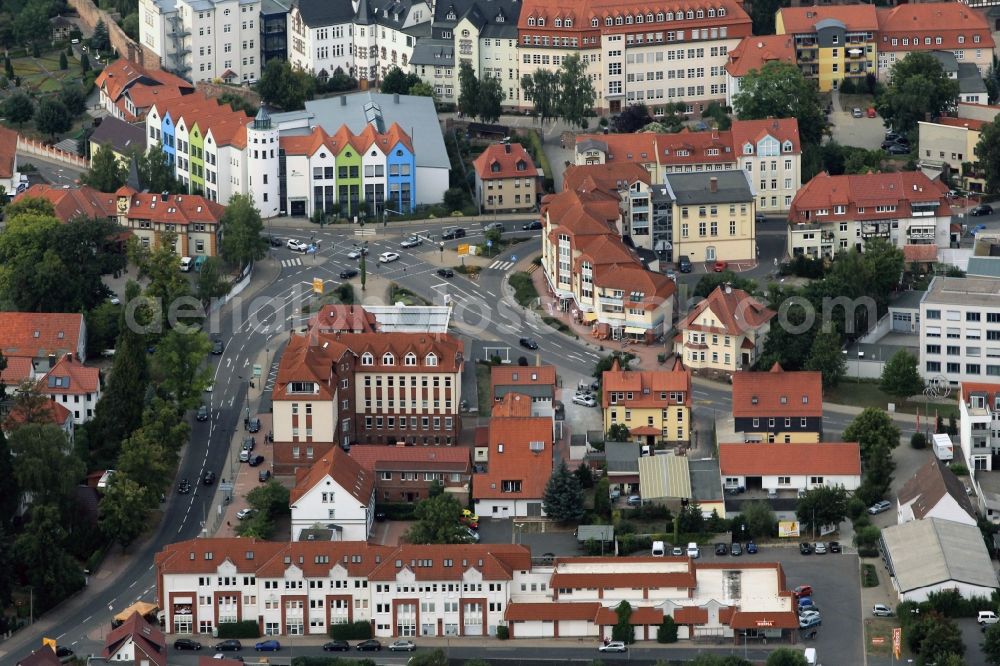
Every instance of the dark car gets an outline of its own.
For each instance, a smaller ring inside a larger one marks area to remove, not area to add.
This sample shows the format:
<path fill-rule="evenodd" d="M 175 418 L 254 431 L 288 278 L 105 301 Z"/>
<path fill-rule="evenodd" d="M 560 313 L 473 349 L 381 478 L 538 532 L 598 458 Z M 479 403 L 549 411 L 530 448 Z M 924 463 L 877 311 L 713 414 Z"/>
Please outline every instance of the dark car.
<path fill-rule="evenodd" d="M 691 273 L 693 269 L 692 263 L 687 255 L 683 255 L 679 257 L 677 264 L 678 271 L 682 273 Z"/>
<path fill-rule="evenodd" d="M 901 137 L 899 134 L 893 131 L 888 131 L 885 135 L 885 140 L 894 142 Z"/>
<path fill-rule="evenodd" d="M 808 542 L 804 542 L 799 545 L 800 554 L 805 555 L 812 555 L 812 547 Z"/>
<path fill-rule="evenodd" d="M 724 543 L 717 543 L 715 546 L 715 555 L 728 555 L 728 546 Z"/>
<path fill-rule="evenodd" d="M 218 643 L 214 646 L 214 650 L 218 652 L 227 651 L 239 651 L 242 649 L 242 645 L 240 641 L 235 639 L 227 639 Z"/>
<path fill-rule="evenodd" d="M 259 652 L 262 651 L 278 651 L 281 649 L 280 642 L 276 640 L 272 639 L 268 639 L 255 644 L 255 650 Z"/>
<path fill-rule="evenodd" d="M 537 350 L 539 348 L 537 342 L 531 338 L 520 338 L 519 343 L 522 347 L 533 350 Z"/>
<path fill-rule="evenodd" d="M 379 651 L 383 648 L 379 640 L 373 639 L 368 639 L 357 644 L 356 649 L 360 651 Z"/>
<path fill-rule="evenodd" d="M 178 483 L 177 492 L 180 494 L 188 494 L 191 489 L 191 485 L 187 479 L 183 479 Z"/>
<path fill-rule="evenodd" d="M 972 216 L 977 216 L 992 215 L 994 211 L 990 205 L 986 204 L 981 204 L 971 209 L 968 213 Z"/>
<path fill-rule="evenodd" d="M 349 651 L 351 648 L 350 644 L 346 641 L 340 640 L 334 640 L 323 644 L 322 649 L 325 651 Z"/>
<path fill-rule="evenodd" d="M 281 238 L 273 236 L 269 236 L 269 242 L 272 247 L 277 247 L 279 248 L 283 246 L 284 242 Z"/>
<path fill-rule="evenodd" d="M 209 417 L 209 408 L 205 405 L 200 405 L 197 412 L 196 416 L 196 420 L 200 422 L 208 421 Z"/>
<path fill-rule="evenodd" d="M 522 230 L 538 230 L 542 229 L 542 223 L 538 220 L 534 220 L 527 223 L 522 226 Z"/>
<path fill-rule="evenodd" d="M 894 140 L 885 139 L 880 145 L 881 149 L 886 150 L 893 146 L 898 145 Z"/>
<path fill-rule="evenodd" d="M 729 552 L 731 556 L 740 556 L 742 553 L 742 545 L 738 542 L 734 542 L 730 544 Z"/>
<path fill-rule="evenodd" d="M 745 550 L 747 554 L 758 554 L 758 547 L 755 542 L 751 541 L 746 544 Z"/>
<path fill-rule="evenodd" d="M 75 660 L 75 652 L 68 647 L 62 646 L 57 646 L 56 651 L 56 657 L 59 659 L 60 663 L 67 663 Z"/>
<path fill-rule="evenodd" d="M 909 154 L 910 150 L 908 146 L 903 145 L 897 143 L 890 146 L 886 149 L 886 152 L 891 155 L 902 155 Z"/>
<path fill-rule="evenodd" d="M 271 477 L 271 472 L 267 469 L 260 469 L 258 476 L 259 482 L 263 483 L 268 481 Z"/>
<path fill-rule="evenodd" d="M 258 466 L 264 462 L 264 457 L 261 455 L 256 455 L 249 458 L 248 462 L 249 466 L 253 467 Z"/>
<path fill-rule="evenodd" d="M 253 451 L 255 447 L 255 438 L 251 437 L 245 437 L 242 444 L 242 449 L 248 451 Z"/>
<path fill-rule="evenodd" d="M 829 553 L 841 553 L 841 547 L 838 541 L 833 541 L 829 543 Z"/>
<path fill-rule="evenodd" d="M 191 639 L 181 638 L 174 641 L 174 650 L 200 650 L 203 646 L 198 642 Z"/>
<path fill-rule="evenodd" d="M 251 433 L 256 433 L 260 431 L 261 427 L 261 423 L 258 418 L 254 418 L 249 420 L 248 427 L 248 431 Z"/>
<path fill-rule="evenodd" d="M 203 477 L 203 484 L 207 486 L 215 484 L 216 479 L 216 473 L 212 471 L 206 471 Z"/>
<path fill-rule="evenodd" d="M 442 235 L 442 239 L 447 240 L 461 238 L 465 237 L 466 233 L 465 228 L 457 227 L 445 230 Z"/>
<path fill-rule="evenodd" d="M 438 275 L 445 278 L 450 278 L 454 277 L 454 271 L 449 268 L 440 268 L 436 271 Z"/>
<path fill-rule="evenodd" d="M 342 279 L 350 279 L 359 275 L 359 271 L 356 269 L 350 268 L 344 270 L 340 272 L 339 277 Z"/>
<path fill-rule="evenodd" d="M 224 350 L 224 344 L 222 340 L 218 338 L 213 339 L 212 354 L 217 355 L 221 355 Z"/>
<path fill-rule="evenodd" d="M 909 147 L 910 143 L 907 137 L 902 135 L 899 135 L 895 140 L 898 144 L 903 145 Z"/>

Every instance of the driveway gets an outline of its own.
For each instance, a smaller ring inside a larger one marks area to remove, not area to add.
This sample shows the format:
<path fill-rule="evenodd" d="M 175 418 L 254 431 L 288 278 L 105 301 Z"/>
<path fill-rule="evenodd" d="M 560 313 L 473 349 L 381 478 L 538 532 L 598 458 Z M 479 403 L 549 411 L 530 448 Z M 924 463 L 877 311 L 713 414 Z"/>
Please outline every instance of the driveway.
<path fill-rule="evenodd" d="M 858 147 L 869 149 L 878 149 L 884 138 L 886 130 L 882 117 L 868 118 L 866 113 L 863 118 L 854 118 L 851 113 L 854 107 L 861 108 L 865 113 L 871 104 L 870 100 L 862 96 L 840 96 L 835 92 L 832 97 L 833 112 L 828 116 L 831 123 L 831 139 L 842 145 Z"/>

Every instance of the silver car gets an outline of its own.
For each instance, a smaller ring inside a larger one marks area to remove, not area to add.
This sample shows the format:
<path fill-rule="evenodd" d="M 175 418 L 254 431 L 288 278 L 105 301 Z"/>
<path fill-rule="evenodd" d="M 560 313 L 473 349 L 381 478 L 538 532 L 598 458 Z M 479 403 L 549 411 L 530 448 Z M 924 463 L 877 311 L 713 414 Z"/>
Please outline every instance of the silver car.
<path fill-rule="evenodd" d="M 389 651 L 414 651 L 416 647 L 415 643 L 411 640 L 402 639 L 394 642 L 389 645 Z"/>

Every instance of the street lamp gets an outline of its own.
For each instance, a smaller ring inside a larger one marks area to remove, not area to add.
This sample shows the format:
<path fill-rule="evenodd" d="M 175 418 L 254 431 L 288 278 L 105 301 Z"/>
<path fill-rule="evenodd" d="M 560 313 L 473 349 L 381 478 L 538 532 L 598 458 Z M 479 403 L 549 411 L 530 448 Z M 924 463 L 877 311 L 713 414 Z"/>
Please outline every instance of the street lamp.
<path fill-rule="evenodd" d="M 405 213 L 391 209 L 387 207 L 383 207 L 383 227 L 387 227 L 387 215 L 390 213 L 401 216 L 406 214 Z"/>

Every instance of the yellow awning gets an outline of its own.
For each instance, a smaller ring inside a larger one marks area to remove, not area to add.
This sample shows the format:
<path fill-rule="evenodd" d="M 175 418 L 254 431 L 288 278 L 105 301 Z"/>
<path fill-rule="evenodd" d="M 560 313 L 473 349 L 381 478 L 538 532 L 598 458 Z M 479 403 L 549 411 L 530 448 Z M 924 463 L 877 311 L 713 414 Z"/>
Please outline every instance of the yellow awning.
<path fill-rule="evenodd" d="M 647 329 L 636 327 L 625 327 L 624 330 L 626 334 L 644 335 Z"/>
<path fill-rule="evenodd" d="M 114 616 L 114 619 L 121 622 L 124 622 L 129 619 L 133 613 L 138 612 L 141 616 L 145 616 L 155 612 L 158 608 L 155 604 L 146 602 L 138 601 Z"/>
<path fill-rule="evenodd" d="M 597 312 L 585 312 L 583 315 L 583 322 L 591 322 L 597 319 Z"/>

